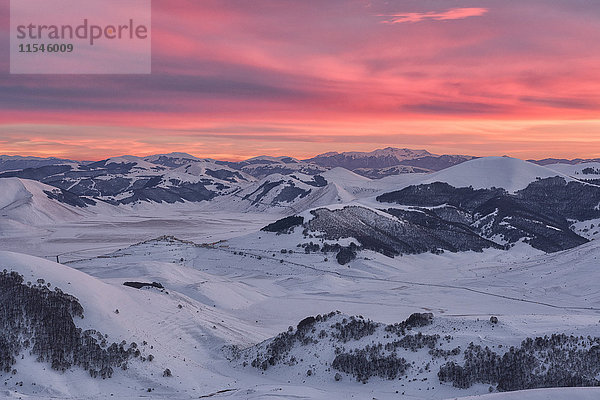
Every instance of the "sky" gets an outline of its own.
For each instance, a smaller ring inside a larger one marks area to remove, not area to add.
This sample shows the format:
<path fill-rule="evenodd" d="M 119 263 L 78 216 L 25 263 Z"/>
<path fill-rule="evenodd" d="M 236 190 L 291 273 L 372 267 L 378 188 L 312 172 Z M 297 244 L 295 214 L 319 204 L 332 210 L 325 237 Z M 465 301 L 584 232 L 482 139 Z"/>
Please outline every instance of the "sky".
<path fill-rule="evenodd" d="M 368 151 L 388 146 L 426 149 L 437 154 L 506 155 L 522 158 L 600 158 L 600 1 L 594 0 L 232 0 L 152 0 L 152 74 L 144 75 L 10 75 L 9 58 L 10 1 L 0 1 L 0 95 L 0 154 L 66 157 L 72 159 L 97 160 L 121 154 L 143 155 L 181 151 L 201 157 L 237 160 L 265 154 L 307 158 L 327 151 Z"/>

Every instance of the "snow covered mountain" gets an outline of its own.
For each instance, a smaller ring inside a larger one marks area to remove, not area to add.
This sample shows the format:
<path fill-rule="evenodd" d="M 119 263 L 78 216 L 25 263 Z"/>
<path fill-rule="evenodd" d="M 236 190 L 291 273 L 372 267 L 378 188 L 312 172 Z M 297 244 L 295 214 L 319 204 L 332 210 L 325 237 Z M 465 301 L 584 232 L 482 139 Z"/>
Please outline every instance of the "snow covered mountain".
<path fill-rule="evenodd" d="M 489 384 L 489 391 L 501 392 L 549 387 L 557 381 L 564 382 L 564 386 L 595 386 L 600 367 L 596 359 L 600 344 L 600 336 L 569 336 L 556 332 L 543 332 L 548 335 L 523 339 L 521 343 L 509 349 L 504 346 L 506 337 L 518 338 L 520 334 L 504 322 L 502 317 L 491 316 L 488 320 L 472 321 L 434 317 L 433 313 L 414 313 L 402 322 L 383 324 L 368 319 L 333 312 L 328 314 L 307 317 L 298 323 L 296 327 L 254 347 L 234 354 L 235 362 L 242 368 L 251 368 L 295 382 L 318 381 L 336 381 L 340 386 L 353 379 L 366 385 L 371 379 L 392 381 L 403 380 L 412 382 L 402 393 L 436 389 L 449 392 L 447 387 L 440 387 L 438 382 L 447 383 L 456 388 L 466 389 L 478 384 Z M 594 332 L 590 325 L 587 332 Z M 544 369 L 539 368 L 540 364 L 546 365 Z"/>
<path fill-rule="evenodd" d="M 367 177 L 373 179 L 380 179 L 389 176 L 393 176 L 402 174 L 421 173 L 430 173 L 434 171 L 427 168 L 422 168 L 405 165 L 396 165 L 391 167 L 379 168 L 356 168 L 352 171 L 362 176 Z"/>
<path fill-rule="evenodd" d="M 275 211 L 300 212 L 304 210 L 318 206 L 347 202 L 353 200 L 354 196 L 349 193 L 342 187 L 333 181 L 328 180 L 320 175 L 311 176 L 298 173 L 288 175 L 272 174 L 228 196 L 220 198 L 213 207 L 243 211 L 259 211 L 264 212 Z"/>
<path fill-rule="evenodd" d="M 416 159 L 428 156 L 436 156 L 424 150 L 420 150 L 402 149 L 389 147 L 384 149 L 380 149 L 370 152 L 343 152 L 345 153 L 330 152 L 319 155 L 305 161 L 313 162 L 319 165 L 330 167 L 343 167 L 351 170 L 357 168 L 383 168 L 398 165 L 403 161 Z"/>
<path fill-rule="evenodd" d="M 549 158 L 539 160 L 528 160 L 528 161 L 544 166 L 558 164 L 575 165 L 579 164 L 586 163 L 600 162 L 600 158 L 588 159 L 583 159 L 579 158 L 573 159 L 565 159 Z"/>
<path fill-rule="evenodd" d="M 433 223 L 441 221 L 454 224 L 463 224 L 483 237 L 504 245 L 512 245 L 522 240 L 541 250 L 552 252 L 575 247 L 588 241 L 577 233 L 575 222 L 592 221 L 600 218 L 600 187 L 576 180 L 559 172 L 520 160 L 503 157 L 488 157 L 470 161 L 428 176 L 416 185 L 382 195 L 376 199 L 381 202 L 397 204 L 405 207 L 387 210 L 400 217 Z"/>
<path fill-rule="evenodd" d="M 260 157 L 239 163 L 197 158 L 183 152 L 144 157 L 122 156 L 91 163 L 62 162 L 3 172 L 0 181 L 0 378 L 5 382 L 0 397 L 43 399 L 58 398 L 186 398 L 225 397 L 233 399 L 312 398 L 444 399 L 492 393 L 490 399 L 589 399 L 599 397 L 600 375 L 598 321 L 600 302 L 597 286 L 600 249 L 600 165 L 596 163 L 541 165 L 507 157 L 488 157 L 465 160 L 441 171 L 406 164 L 349 169 L 282 157 Z M 337 162 L 387 162 L 392 156 L 404 163 L 453 163 L 457 158 L 386 148 L 367 156 L 349 152 Z M 55 259 L 57 254 L 66 266 L 3 248 Z M 548 390 L 556 386 L 590 386 L 586 389 Z"/>
<path fill-rule="evenodd" d="M 208 200 L 238 190 L 241 185 L 255 179 L 231 168 L 208 161 L 171 156 L 163 156 L 147 157 L 149 161 L 135 156 L 121 156 L 85 165 L 55 165 L 2 173 L 0 177 L 17 177 L 37 180 L 60 189 L 71 197 L 79 197 L 81 202 L 91 204 L 99 201 L 117 205 L 148 201 L 171 203 L 187 201 L 196 202 Z"/>
<path fill-rule="evenodd" d="M 175 168 L 196 162 L 203 161 L 213 161 L 211 160 L 203 160 L 189 154 L 180 152 L 172 152 L 174 153 L 152 155 L 143 158 L 144 160 L 153 164 L 161 165 L 166 167 Z"/>
<path fill-rule="evenodd" d="M 430 175 L 420 182 L 423 184 L 438 182 L 444 182 L 456 187 L 472 187 L 476 189 L 481 189 L 502 188 L 510 192 L 514 192 L 523 189 L 533 182 L 537 180 L 551 177 L 560 176 L 570 183 L 573 179 L 566 175 L 553 169 L 540 166 L 519 159 L 507 157 L 485 157 L 476 159 L 448 168 Z"/>
<path fill-rule="evenodd" d="M 593 224 L 600 220 L 600 186 L 576 180 L 553 170 L 520 160 L 503 157 L 489 157 L 473 160 L 437 173 L 426 175 L 400 186 L 399 190 L 382 193 L 372 203 L 369 198 L 338 205 L 315 206 L 312 210 L 279 220 L 263 229 L 268 232 L 292 234 L 298 246 L 305 249 L 335 253 L 340 264 L 345 264 L 355 259 L 360 251 L 370 250 L 392 257 L 405 254 L 478 251 L 488 248 L 507 249 L 520 243 L 526 243 L 536 249 L 546 252 L 555 252 L 576 247 L 588 242 L 591 237 L 580 233 L 593 231 Z M 318 238 L 322 244 L 310 244 L 312 238 Z"/>
<path fill-rule="evenodd" d="M 3 316 L 0 320 L 0 362 L 4 387 L 0 395 L 11 397 L 17 392 L 30 398 L 137 398 L 142 396 L 177 397 L 176 393 L 204 392 L 205 384 L 194 379 L 194 374 L 203 373 L 202 361 L 204 355 L 197 347 L 199 337 L 204 344 L 212 343 L 218 347 L 222 340 L 212 327 L 225 319 L 232 325 L 244 326 L 218 314 L 211 308 L 192 301 L 185 296 L 150 286 L 138 289 L 118 283 L 107 283 L 69 267 L 38 258 L 10 252 L 0 252 L 0 265 L 9 269 L 0 273 L 0 308 Z M 207 374 L 216 385 L 228 386 L 228 378 Z"/>
<path fill-rule="evenodd" d="M 554 218 L 552 212 L 575 219 L 597 212 L 596 186 L 557 177 L 542 178 L 519 190 L 455 188 L 444 182 L 421 184 L 422 175 L 390 177 L 375 182 L 338 167 L 317 176 L 295 174 L 278 176 L 281 182 L 259 199 L 267 180 L 249 183 L 254 189 L 247 201 L 272 201 L 289 187 L 316 191 L 339 186 L 352 200 L 348 203 L 323 205 L 282 219 L 262 231 L 242 234 L 243 228 L 274 212 L 275 206 L 256 213 L 220 215 L 204 210 L 215 222 L 197 225 L 207 233 L 227 226 L 238 234 L 205 243 L 163 237 L 72 260 L 67 266 L 20 254 L 0 252 L 0 323 L 0 361 L 10 372 L 0 372 L 5 384 L 0 396 L 42 399 L 59 398 L 186 398 L 225 397 L 233 399 L 292 398 L 381 398 L 449 399 L 494 392 L 492 399 L 591 399 L 598 395 L 597 389 L 570 389 L 517 392 L 518 398 L 500 391 L 565 386 L 597 386 L 598 318 L 600 302 L 596 285 L 600 250 L 597 240 L 551 254 L 519 241 L 509 250 L 456 218 L 467 218 L 474 206 L 493 196 L 539 205 L 538 211 L 518 214 L 544 229 L 534 218 Z M 120 223 L 118 217 L 98 215 L 82 223 L 56 224 L 54 240 L 42 241 L 48 246 L 70 246 L 97 233 L 99 225 L 111 225 L 106 241 L 118 233 L 125 237 L 140 225 L 151 234 L 156 228 L 151 222 L 173 226 L 173 233 L 180 233 L 182 223 L 201 216 L 191 207 L 180 214 L 165 212 L 176 205 L 164 204 L 153 207 L 152 215 L 137 215 Z M 24 197 L 18 183 L 10 183 L 13 188 L 2 204 L 9 205 Z M 41 187 L 42 199 L 55 205 L 39 182 L 30 182 Z M 313 193 L 292 198 L 293 205 L 310 198 Z M 388 196 L 391 202 L 377 201 L 376 196 Z M 501 227 L 518 223 L 506 218 Z M 24 242 L 22 252 L 35 251 Z M 142 161 L 133 168 L 148 169 Z M 90 208 L 72 207 L 86 213 Z"/>
<path fill-rule="evenodd" d="M 64 221 L 76 220 L 86 213 L 80 208 L 87 204 L 70 205 L 66 203 L 79 201 L 79 198 L 65 198 L 61 190 L 36 181 L 14 178 L 0 178 L 0 212 L 3 222 L 12 221 L 28 226 L 46 225 Z"/>
<path fill-rule="evenodd" d="M 155 203 L 202 202 L 229 195 L 243 189 L 248 189 L 257 180 L 277 175 L 295 178 L 291 175 L 317 176 L 331 169 L 343 167 L 356 170 L 357 174 L 376 179 L 399 174 L 428 172 L 469 159 L 462 156 L 436 156 L 424 150 L 416 150 L 387 148 L 368 153 L 329 153 L 310 160 L 301 161 L 290 157 L 278 157 L 262 156 L 239 162 L 231 162 L 198 158 L 186 153 L 157 154 L 145 157 L 127 156 L 115 157 L 96 162 L 82 163 L 56 159 L 34 159 L 14 157 L 2 157 L 6 171 L 0 170 L 0 178 L 14 177 L 35 180 L 61 189 L 64 197 L 85 205 L 101 202 L 117 205 L 151 202 Z M 328 201 L 349 201 L 345 193 L 335 194 L 338 189 L 329 187 L 326 196 L 319 204 L 324 204 Z M 399 165 L 401 162 L 420 163 L 424 166 Z M 437 164 L 429 169 L 429 158 L 435 159 Z M 291 189 L 287 189 L 283 196 L 288 196 Z M 301 178 L 306 181 L 313 178 Z M 337 184 L 344 184 L 338 179 Z"/>
<path fill-rule="evenodd" d="M 301 161 L 291 157 L 280 156 L 282 157 L 261 156 L 238 162 L 221 162 L 233 168 L 260 179 L 272 174 L 278 174 L 287 175 L 297 173 L 308 175 L 316 175 L 326 171 L 327 169 L 316 164 L 308 162 Z"/>
<path fill-rule="evenodd" d="M 550 164 L 545 166 L 548 168 L 569 176 L 576 179 L 596 184 L 600 184 L 600 162 L 584 162 L 586 163 L 572 164 Z"/>
<path fill-rule="evenodd" d="M 402 149 L 389 147 L 369 152 L 351 152 L 339 153 L 335 152 L 325 153 L 304 161 L 317 164 L 326 167 L 341 167 L 372 177 L 380 177 L 387 173 L 391 175 L 400 172 L 416 172 L 437 171 L 463 162 L 475 158 L 470 156 L 454 156 L 445 155 L 441 156 L 430 153 L 425 150 L 413 150 L 404 148 Z M 401 165 L 409 168 L 407 169 L 390 169 L 390 167 L 396 167 Z"/>
<path fill-rule="evenodd" d="M 0 155 L 0 172 L 11 171 L 33 168 L 39 168 L 44 166 L 64 164 L 76 164 L 79 162 L 63 159 L 53 157 L 49 158 L 32 157 L 12 156 Z"/>
<path fill-rule="evenodd" d="M 227 196 L 223 196 L 213 201 L 210 207 L 214 209 L 249 212 L 278 213 L 288 214 L 301 212 L 318 207 L 339 204 L 345 204 L 362 199 L 366 199 L 394 187 L 422 178 L 421 174 L 404 174 L 400 176 L 390 176 L 385 179 L 373 180 L 340 167 L 336 167 L 317 175 L 307 175 L 299 173 L 281 174 L 271 174 L 264 178 L 247 186 L 240 190 Z"/>

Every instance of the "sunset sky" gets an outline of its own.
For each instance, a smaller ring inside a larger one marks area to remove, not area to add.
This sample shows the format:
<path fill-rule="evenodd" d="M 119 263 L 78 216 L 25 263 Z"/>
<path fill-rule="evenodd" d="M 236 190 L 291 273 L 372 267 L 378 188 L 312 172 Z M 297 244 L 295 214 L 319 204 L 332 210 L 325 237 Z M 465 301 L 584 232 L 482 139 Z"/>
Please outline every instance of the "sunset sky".
<path fill-rule="evenodd" d="M 96 160 L 120 154 L 142 155 L 181 151 L 204 157 L 236 160 L 264 154 L 307 157 L 328 151 L 367 151 L 388 146 L 426 149 L 437 154 L 508 155 L 523 158 L 567 157 L 600 157 L 600 1 L 594 0 L 380 0 L 152 0 L 152 75 L 47 76 L 9 74 L 9 0 L 0 0 L 1 49 L 4 55 L 0 60 L 0 154 L 68 157 L 74 159 Z"/>

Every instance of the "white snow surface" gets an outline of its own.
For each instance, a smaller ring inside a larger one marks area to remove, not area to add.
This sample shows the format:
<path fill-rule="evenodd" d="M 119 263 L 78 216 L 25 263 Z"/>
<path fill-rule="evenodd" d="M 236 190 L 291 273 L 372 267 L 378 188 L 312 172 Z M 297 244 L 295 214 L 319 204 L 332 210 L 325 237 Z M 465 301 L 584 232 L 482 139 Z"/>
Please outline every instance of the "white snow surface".
<path fill-rule="evenodd" d="M 53 192 L 59 191 L 58 189 L 36 181 L 16 178 L 0 178 L 0 187 L 3 189 L 0 192 L 0 214 L 2 218 L 0 222 L 5 222 L 9 220 L 15 221 L 23 224 L 35 226 L 78 219 L 80 217 L 90 212 L 67 205 L 49 198 L 44 191 Z"/>
<path fill-rule="evenodd" d="M 550 177 L 559 176 L 565 178 L 568 182 L 574 180 L 563 173 L 519 159 L 507 157 L 484 157 L 465 162 L 460 164 L 429 175 L 419 183 L 425 184 L 437 182 L 444 182 L 456 187 L 467 187 L 471 186 L 476 189 L 490 188 L 492 187 L 503 188 L 510 192 L 514 192 L 523 189 L 536 180 Z"/>
<path fill-rule="evenodd" d="M 588 163 L 573 164 L 575 165 L 565 164 L 554 164 L 546 165 L 547 168 L 557 171 L 563 174 L 568 175 L 577 179 L 600 179 L 600 162 L 586 162 Z M 594 174 L 586 174 L 582 171 L 588 169 L 596 170 Z"/>
<path fill-rule="evenodd" d="M 205 397 L 234 399 L 363 399 L 449 399 L 477 396 L 469 399 L 511 400 L 600 399 L 598 389 L 571 388 L 488 394 L 489 385 L 478 384 L 466 390 L 438 382 L 435 367 L 427 381 L 371 379 L 365 386 L 345 374 L 339 383 L 323 365 L 331 349 L 302 353 L 303 363 L 295 369 L 273 368 L 265 372 L 228 361 L 227 345 L 251 350 L 309 316 L 338 310 L 345 315 L 359 315 L 384 324 L 400 322 L 415 312 L 434 312 L 436 324 L 428 329 L 452 329 L 457 341 L 487 345 L 518 345 L 525 337 L 557 333 L 599 336 L 600 300 L 597 283 L 600 278 L 600 242 L 594 241 L 570 250 L 547 255 L 521 242 L 508 251 L 490 249 L 480 252 L 409 255 L 391 258 L 366 250 L 347 266 L 338 265 L 334 257 L 319 252 L 307 254 L 296 245 L 310 241 L 322 244 L 320 238 L 304 238 L 300 228 L 284 235 L 262 232 L 260 228 L 295 211 L 285 207 L 259 209 L 241 205 L 240 192 L 206 204 L 191 203 L 169 204 L 144 203 L 118 207 L 102 204 L 82 210 L 49 199 L 43 190 L 56 190 L 41 183 L 14 178 L 0 179 L 0 251 L 0 269 L 16 270 L 29 282 L 42 278 L 78 298 L 85 310 L 85 319 L 75 321 L 82 329 L 93 328 L 109 335 L 109 341 L 148 342 L 143 351 L 156 357 L 152 363 L 131 362 L 128 371 L 117 370 L 111 380 L 92 379 L 77 367 L 62 374 L 28 356 L 16 361 L 17 375 L 0 374 L 6 385 L 0 388 L 0 397 L 31 399 L 102 399 L 161 398 L 184 399 Z M 349 204 L 377 206 L 374 196 L 415 184 L 442 181 L 455 186 L 502 187 L 514 193 L 538 178 L 566 175 L 544 167 L 505 157 L 491 157 L 470 161 L 434 174 L 406 174 L 373 181 L 338 167 L 323 174 L 329 185 L 319 188 L 302 183 L 313 178 L 296 174 L 295 185 L 318 192 L 293 204 L 308 218 L 313 207 L 339 208 Z M 161 282 L 166 290 L 138 289 L 123 286 L 124 281 Z M 596 237 L 600 219 L 575 226 L 578 231 Z M 176 171 L 171 174 L 197 179 L 191 171 Z M 200 174 L 211 161 L 201 160 L 195 164 Z M 493 329 L 488 321 L 492 314 L 501 320 Z M 165 367 L 173 370 L 173 378 L 162 378 Z M 308 378 L 306 371 L 312 364 L 318 373 Z M 255 190 L 265 180 L 249 183 Z M 58 254 L 62 264 L 53 263 Z M 420 362 L 418 352 L 411 359 Z"/>
<path fill-rule="evenodd" d="M 243 181 L 252 182 L 256 180 L 255 178 L 250 175 L 240 171 L 235 170 L 226 166 L 217 164 L 211 161 L 205 160 L 197 160 L 183 165 L 173 170 L 174 173 L 189 174 L 195 176 L 200 176 L 204 177 L 208 176 L 207 171 L 211 172 L 220 171 L 227 171 L 231 173 L 240 175 L 243 179 L 233 179 L 237 182 Z"/>
<path fill-rule="evenodd" d="M 19 360 L 16 368 L 21 372 L 8 380 L 7 392 L 26 398 L 111 398 L 136 398 L 144 396 L 155 398 L 194 398 L 232 389 L 219 395 L 231 399 L 290 398 L 300 397 L 314 399 L 363 397 L 382 399 L 397 398 L 396 390 L 416 399 L 443 399 L 488 393 L 488 385 L 476 385 L 466 391 L 437 382 L 434 374 L 426 381 L 388 381 L 373 377 L 366 386 L 345 375 L 339 383 L 324 369 L 309 379 L 301 369 L 271 369 L 263 375 L 259 370 L 227 361 L 223 346 L 232 345 L 248 348 L 276 335 L 307 316 L 338 310 L 347 315 L 361 315 L 382 323 L 398 323 L 414 312 L 433 312 L 441 327 L 458 328 L 451 333 L 460 341 L 493 344 L 515 345 L 528 336 L 561 332 L 580 335 L 596 335 L 600 310 L 600 297 L 594 283 L 598 278 L 599 243 L 593 242 L 572 250 L 546 255 L 523 244 L 508 251 L 488 250 L 482 253 L 426 254 L 391 259 L 376 253 L 366 252 L 348 266 L 342 266 L 318 253 L 306 254 L 297 250 L 296 245 L 302 237 L 299 231 L 287 236 L 255 231 L 249 234 L 234 234 L 227 239 L 202 246 L 170 238 L 147 241 L 96 257 L 80 259 L 65 266 L 30 256 L 0 252 L 0 265 L 24 275 L 26 281 L 41 278 L 78 297 L 85 310 L 85 319 L 77 322 L 81 328 L 92 327 L 108 334 L 111 341 L 147 342 L 146 351 L 156 357 L 152 363 L 136 364 L 132 362 L 128 371 L 117 371 L 111 380 L 91 380 L 76 368 L 61 375 L 30 359 Z M 152 289 L 138 290 L 122 286 L 123 281 L 162 282 L 169 294 Z M 301 368 L 327 361 L 325 349 L 320 359 L 307 353 Z M 491 329 L 488 319 L 495 314 L 500 320 L 499 327 Z M 123 234 L 135 232 L 136 227 L 123 224 L 119 228 Z M 161 376 L 164 368 L 170 368 L 176 376 L 170 380 Z M 591 394 L 573 389 L 573 396 L 586 396 Z M 254 219 L 257 214 L 241 214 L 240 218 Z M 206 224 L 204 228 L 218 234 L 217 229 Z M 93 228 L 79 225 L 80 233 Z M 23 387 L 13 385 L 19 381 L 26 382 Z M 145 229 L 155 231 L 156 227 L 145 225 Z M 237 223 L 222 221 L 234 228 Z M 282 247 L 294 252 L 281 253 Z"/>
<path fill-rule="evenodd" d="M 600 398 L 600 388 L 552 388 L 550 389 L 540 389 L 502 393 L 495 393 L 486 395 L 463 397 L 457 400 L 595 400 Z"/>

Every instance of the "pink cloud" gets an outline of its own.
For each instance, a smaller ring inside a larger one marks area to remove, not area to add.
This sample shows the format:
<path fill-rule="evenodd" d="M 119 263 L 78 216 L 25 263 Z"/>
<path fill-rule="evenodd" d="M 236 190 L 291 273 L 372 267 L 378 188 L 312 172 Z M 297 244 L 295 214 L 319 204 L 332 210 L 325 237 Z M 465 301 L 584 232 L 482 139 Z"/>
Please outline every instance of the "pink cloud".
<path fill-rule="evenodd" d="M 489 10 L 485 8 L 456 8 L 441 12 L 419 12 L 399 14 L 381 15 L 381 17 L 389 18 L 381 22 L 384 23 L 392 24 L 401 23 L 414 23 L 429 20 L 434 20 L 438 21 L 463 19 L 471 17 L 481 16 L 487 13 Z"/>

